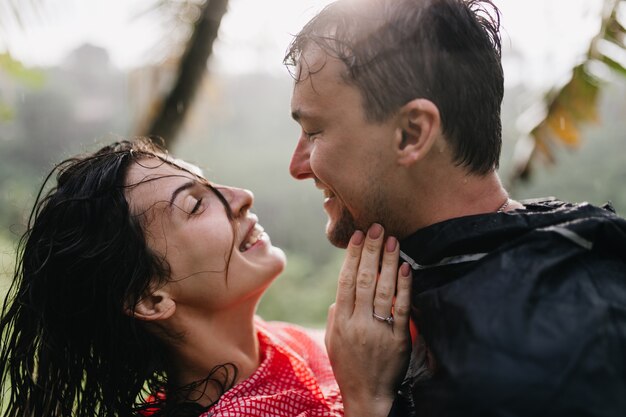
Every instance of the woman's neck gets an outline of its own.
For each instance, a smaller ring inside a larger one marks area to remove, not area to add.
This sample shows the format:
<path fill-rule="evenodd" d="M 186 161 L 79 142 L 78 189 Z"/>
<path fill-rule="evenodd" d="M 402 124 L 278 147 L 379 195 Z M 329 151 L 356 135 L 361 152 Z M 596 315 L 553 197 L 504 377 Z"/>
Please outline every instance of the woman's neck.
<path fill-rule="evenodd" d="M 181 387 L 203 380 L 217 367 L 228 364 L 229 373 L 225 381 L 218 381 L 226 384 L 227 388 L 249 377 L 260 365 L 259 343 L 254 324 L 254 308 L 250 309 L 242 307 L 236 311 L 213 312 L 208 316 L 195 316 L 184 311 L 177 311 L 172 328 L 181 329 L 181 337 L 172 344 L 170 348 L 173 359 L 170 374 L 170 381 L 173 386 Z M 215 384 L 206 384 L 205 398 L 209 404 L 223 393 Z M 217 372 L 215 379 L 225 378 L 224 372 Z M 237 375 L 232 374 L 234 366 Z"/>

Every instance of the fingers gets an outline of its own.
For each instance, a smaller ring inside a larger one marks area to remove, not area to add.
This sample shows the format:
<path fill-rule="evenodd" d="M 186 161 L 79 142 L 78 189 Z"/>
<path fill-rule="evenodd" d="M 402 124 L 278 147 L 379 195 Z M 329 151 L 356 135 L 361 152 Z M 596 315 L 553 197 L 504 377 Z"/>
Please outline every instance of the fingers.
<path fill-rule="evenodd" d="M 378 224 L 373 224 L 370 228 L 364 242 L 356 278 L 356 289 L 354 309 L 354 313 L 371 316 L 373 309 L 373 304 L 377 278 L 379 269 L 380 254 L 384 239 L 382 226 Z"/>
<path fill-rule="evenodd" d="M 410 266 L 405 262 L 399 267 L 395 302 L 393 308 L 394 322 L 393 326 L 395 331 L 407 331 L 409 325 L 410 315 L 410 311 L 412 275 Z"/>
<path fill-rule="evenodd" d="M 389 317 L 391 314 L 393 300 L 396 290 L 396 278 L 398 273 L 399 251 L 399 247 L 397 239 L 393 237 L 388 237 L 386 241 L 383 253 L 379 279 L 377 281 L 373 305 L 373 312 L 382 317 Z"/>
<path fill-rule="evenodd" d="M 332 328 L 334 320 L 334 319 L 336 304 L 334 303 L 329 306 L 329 307 L 326 325 L 325 338 L 324 336 L 325 345 L 328 351 L 330 344 L 330 336 L 332 333 Z"/>
<path fill-rule="evenodd" d="M 355 289 L 357 273 L 361 256 L 362 249 L 364 242 L 364 236 L 363 232 L 357 230 L 353 235 L 348 245 L 345 258 L 339 276 L 336 297 L 336 302 L 335 313 L 339 316 L 346 317 L 350 317 L 353 313 L 355 301 Z"/>
<path fill-rule="evenodd" d="M 410 309 L 410 268 L 407 264 L 398 269 L 399 255 L 399 245 L 396 237 L 388 237 L 385 242 L 383 226 L 373 223 L 366 236 L 360 231 L 355 232 L 348 245 L 346 255 L 339 276 L 335 306 L 332 313 L 338 317 L 348 318 L 355 314 L 364 317 L 370 317 L 374 313 L 381 317 L 389 317 L 393 315 L 398 327 L 405 328 L 408 324 Z M 381 250 L 383 253 L 381 262 Z"/>

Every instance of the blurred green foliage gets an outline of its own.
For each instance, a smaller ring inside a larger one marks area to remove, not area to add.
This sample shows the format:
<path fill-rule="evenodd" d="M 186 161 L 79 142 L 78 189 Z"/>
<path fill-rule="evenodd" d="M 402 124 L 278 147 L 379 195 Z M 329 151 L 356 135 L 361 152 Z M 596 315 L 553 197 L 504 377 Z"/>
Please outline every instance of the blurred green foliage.
<path fill-rule="evenodd" d="M 44 75 L 41 70 L 28 68 L 24 66 L 21 62 L 14 59 L 12 57 L 9 53 L 5 52 L 6 53 L 0 53 L 0 70 L 15 81 L 27 86 L 35 88 L 43 86 L 44 82 Z"/>
<path fill-rule="evenodd" d="M 327 262 L 321 265 L 317 264 L 304 254 L 287 252 L 288 263 L 286 268 L 265 294 L 261 302 L 258 313 L 267 320 L 283 320 L 313 327 L 320 327 L 325 323 L 329 305 L 334 301 L 336 289 L 336 278 L 343 259 L 343 253 L 338 251 Z"/>
<path fill-rule="evenodd" d="M 3 74 L 14 82 L 33 88 L 41 87 L 44 83 L 44 76 L 42 71 L 27 68 L 20 62 L 12 58 L 12 56 L 6 52 L 4 53 L 0 53 L 0 74 Z M 7 103 L 8 97 L 4 97 L 0 92 L 0 123 L 9 121 L 16 115 L 13 107 Z"/>
<path fill-rule="evenodd" d="M 0 234 L 0 296 L 3 296 L 7 289 L 12 276 L 15 257 L 15 242 L 7 237 L 6 235 Z"/>

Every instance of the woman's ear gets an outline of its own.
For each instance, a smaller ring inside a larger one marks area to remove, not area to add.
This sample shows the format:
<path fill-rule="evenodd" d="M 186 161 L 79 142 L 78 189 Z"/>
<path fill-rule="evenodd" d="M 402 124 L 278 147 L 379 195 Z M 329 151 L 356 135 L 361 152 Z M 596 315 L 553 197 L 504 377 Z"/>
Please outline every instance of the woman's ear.
<path fill-rule="evenodd" d="M 171 317 L 174 313 L 176 309 L 176 304 L 167 291 L 160 289 L 162 290 L 157 290 L 146 296 L 142 297 L 136 305 L 134 309 L 126 308 L 126 313 L 140 320 L 149 321 L 156 321 L 165 320 Z"/>
<path fill-rule="evenodd" d="M 440 113 L 437 107 L 432 101 L 424 99 L 414 99 L 403 106 L 399 112 L 401 132 L 396 139 L 395 146 L 399 164 L 403 166 L 409 166 L 421 159 L 427 154 L 441 133 Z"/>

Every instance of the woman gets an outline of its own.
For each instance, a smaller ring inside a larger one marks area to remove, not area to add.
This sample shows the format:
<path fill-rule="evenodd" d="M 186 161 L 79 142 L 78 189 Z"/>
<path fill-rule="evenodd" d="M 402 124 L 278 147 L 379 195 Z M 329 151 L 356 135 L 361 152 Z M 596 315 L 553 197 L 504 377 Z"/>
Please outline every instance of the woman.
<path fill-rule="evenodd" d="M 250 210 L 254 197 L 246 190 L 214 185 L 201 176 L 196 167 L 170 157 L 148 139 L 116 143 L 90 155 L 70 159 L 57 166 L 57 185 L 42 198 L 41 193 L 29 221 L 29 228 L 21 242 L 14 281 L 5 302 L 1 322 L 0 384 L 11 387 L 0 403 L 5 416 L 98 416 L 223 415 L 322 416 L 343 414 L 341 387 L 346 415 L 387 415 L 399 377 L 406 366 L 409 290 L 408 266 L 403 265 L 398 273 L 398 245 L 394 237 L 384 241 L 382 228 L 375 224 L 366 237 L 358 231 L 352 239 L 341 274 L 336 309 L 329 323 L 327 342 L 337 378 L 335 382 L 327 353 L 300 327 L 279 323 L 265 323 L 254 315 L 260 297 L 285 266 L 284 253 L 273 245 Z M 395 321 L 381 322 L 393 312 L 388 289 L 394 291 L 398 275 Z M 381 250 L 383 260 L 377 286 L 375 280 Z M 355 285 L 358 275 L 360 283 L 369 280 L 373 285 Z"/>

